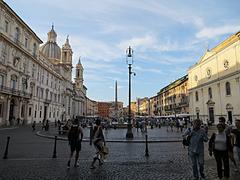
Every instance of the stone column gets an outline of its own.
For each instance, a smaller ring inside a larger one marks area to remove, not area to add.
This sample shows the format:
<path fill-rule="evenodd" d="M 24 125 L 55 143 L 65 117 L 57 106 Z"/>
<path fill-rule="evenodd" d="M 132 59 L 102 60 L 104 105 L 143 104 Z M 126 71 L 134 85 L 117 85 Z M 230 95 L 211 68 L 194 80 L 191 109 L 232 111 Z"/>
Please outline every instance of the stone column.
<path fill-rule="evenodd" d="M 203 88 L 201 89 L 202 97 L 202 108 L 203 120 L 206 124 L 207 122 L 205 120 L 205 108 L 204 104 L 205 106 L 204 95 Z"/>
<path fill-rule="evenodd" d="M 19 118 L 21 119 L 23 117 L 21 117 L 22 103 L 22 99 L 19 99 L 19 106 L 18 117 L 17 115 L 16 119 Z"/>
<path fill-rule="evenodd" d="M 239 77 L 236 78 L 237 90 L 238 90 L 237 97 L 240 97 L 240 86 Z M 239 114 L 240 114 L 240 109 L 239 111 L 240 105 L 239 99 L 237 102 L 238 102 L 237 107 L 235 107 L 235 111 L 237 108 L 237 112 L 234 113 Z"/>
<path fill-rule="evenodd" d="M 220 109 L 220 113 L 222 117 L 222 112 L 223 114 L 222 109 L 222 101 L 221 90 L 220 83 L 217 84 L 219 97 Z"/>
<path fill-rule="evenodd" d="M 6 106 L 5 119 L 5 123 L 8 127 L 10 125 L 9 118 L 10 104 L 11 100 L 11 96 L 8 96 L 7 99 Z"/>

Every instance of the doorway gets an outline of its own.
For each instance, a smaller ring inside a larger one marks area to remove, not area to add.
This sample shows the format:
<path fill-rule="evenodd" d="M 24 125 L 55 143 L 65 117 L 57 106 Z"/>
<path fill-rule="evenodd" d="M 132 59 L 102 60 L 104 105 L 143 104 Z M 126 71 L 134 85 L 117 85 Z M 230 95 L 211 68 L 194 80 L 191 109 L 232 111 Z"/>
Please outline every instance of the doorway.
<path fill-rule="evenodd" d="M 232 111 L 228 111 L 228 120 L 230 123 L 231 125 L 232 123 Z"/>
<path fill-rule="evenodd" d="M 44 106 L 44 120 L 48 119 L 47 118 L 47 106 Z"/>
<path fill-rule="evenodd" d="M 209 107 L 209 121 L 212 123 L 214 123 L 214 108 L 213 107 Z"/>
<path fill-rule="evenodd" d="M 14 109 L 15 103 L 14 99 L 13 98 L 10 102 L 9 118 L 9 121 L 10 125 L 14 125 L 14 120 L 15 122 L 14 118 L 15 119 L 14 115 L 14 111 L 15 107 Z"/>

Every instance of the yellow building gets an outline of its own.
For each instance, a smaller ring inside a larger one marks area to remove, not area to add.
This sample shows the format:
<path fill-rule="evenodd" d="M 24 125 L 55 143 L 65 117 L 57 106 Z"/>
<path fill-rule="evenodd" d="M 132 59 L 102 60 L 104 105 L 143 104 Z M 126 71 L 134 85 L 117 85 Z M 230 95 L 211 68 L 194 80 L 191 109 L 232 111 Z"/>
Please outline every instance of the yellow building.
<path fill-rule="evenodd" d="M 240 31 L 239 33 L 234 34 L 211 50 L 206 51 L 197 64 L 190 68 L 188 72 L 189 82 L 188 86 L 189 90 L 190 104 L 190 114 L 193 114 L 192 118 L 199 118 L 206 122 L 209 121 L 216 124 L 220 116 L 223 116 L 233 124 L 235 119 L 240 117 L 240 85 L 239 81 L 240 73 Z"/>
<path fill-rule="evenodd" d="M 177 80 L 165 87 L 161 89 L 159 93 L 157 95 L 157 114 L 163 116 L 173 115 L 178 114 L 188 114 L 189 112 L 188 93 L 187 89 L 188 85 L 188 76 L 186 75 L 181 78 Z"/>

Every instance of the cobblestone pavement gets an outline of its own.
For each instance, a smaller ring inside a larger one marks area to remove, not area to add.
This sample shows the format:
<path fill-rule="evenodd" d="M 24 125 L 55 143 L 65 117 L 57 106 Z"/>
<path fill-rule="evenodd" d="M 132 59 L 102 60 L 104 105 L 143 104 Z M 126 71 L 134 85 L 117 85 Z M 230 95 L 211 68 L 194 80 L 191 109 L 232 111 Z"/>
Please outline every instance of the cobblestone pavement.
<path fill-rule="evenodd" d="M 154 127 L 152 130 L 149 126 L 147 131 L 148 137 L 148 139 L 151 140 L 169 140 L 169 141 L 173 140 L 177 141 L 182 139 L 181 134 L 182 136 L 182 132 L 178 131 L 178 133 L 176 129 L 174 129 L 173 133 L 169 128 L 168 132 L 166 127 L 158 128 Z M 108 140 L 125 140 L 126 133 L 126 129 L 106 129 L 108 130 L 104 130 L 105 139 Z M 145 134 L 147 133 L 141 132 L 140 128 L 137 132 L 137 128 L 133 128 L 132 131 L 134 136 L 134 140 L 145 140 Z M 42 134 L 48 134 L 54 136 L 54 135 L 58 135 L 58 129 L 53 127 L 50 130 L 50 132 L 47 132 L 43 131 Z M 84 128 L 83 130 L 85 139 L 89 139 L 90 131 L 90 129 L 88 128 Z M 63 137 L 67 137 L 63 135 L 61 135 L 59 136 Z"/>
<path fill-rule="evenodd" d="M 53 179 L 60 180 L 64 179 L 79 180 L 96 180 L 100 179 L 113 180 L 118 179 L 123 180 L 127 179 L 140 180 L 156 179 L 163 180 L 179 180 L 191 180 L 191 169 L 189 160 L 187 154 L 187 150 L 182 147 L 181 143 L 177 142 L 173 143 L 149 143 L 149 158 L 145 157 L 145 143 L 109 143 L 107 144 L 110 150 L 110 153 L 105 162 L 104 165 L 93 170 L 89 168 L 95 151 L 93 146 L 90 146 L 88 142 L 82 143 L 82 150 L 80 156 L 80 167 L 76 168 L 72 167 L 67 171 L 66 164 L 69 152 L 69 148 L 66 141 L 57 141 L 57 158 L 52 160 L 54 142 L 53 140 L 39 137 L 32 132 L 30 127 L 22 127 L 16 129 L 0 130 L 0 157 L 4 154 L 7 136 L 11 136 L 9 147 L 8 159 L 4 160 L 0 158 L 0 180 L 39 180 L 37 179 L 47 180 Z M 208 155 L 205 155 L 205 167 L 207 179 L 212 180 L 217 179 L 216 176 L 215 162 L 213 158 L 210 159 Z M 239 174 L 232 174 L 232 180 L 236 180 L 240 178 Z"/>

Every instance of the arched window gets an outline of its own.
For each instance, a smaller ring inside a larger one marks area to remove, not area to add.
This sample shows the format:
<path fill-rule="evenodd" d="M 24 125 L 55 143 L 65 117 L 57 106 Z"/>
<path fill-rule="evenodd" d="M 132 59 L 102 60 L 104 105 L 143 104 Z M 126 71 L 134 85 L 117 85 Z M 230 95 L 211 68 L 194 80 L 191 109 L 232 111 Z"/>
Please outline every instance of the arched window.
<path fill-rule="evenodd" d="M 231 95 L 231 87 L 229 82 L 226 82 L 225 86 L 226 88 L 226 95 Z"/>
<path fill-rule="evenodd" d="M 12 89 L 16 89 L 17 85 L 17 76 L 16 75 L 12 75 L 11 78 L 11 87 Z"/>
<path fill-rule="evenodd" d="M 195 92 L 195 98 L 197 102 L 199 99 L 198 95 L 198 91 Z"/>
<path fill-rule="evenodd" d="M 209 100 L 210 99 L 212 99 L 212 90 L 210 86 L 208 89 Z"/>

